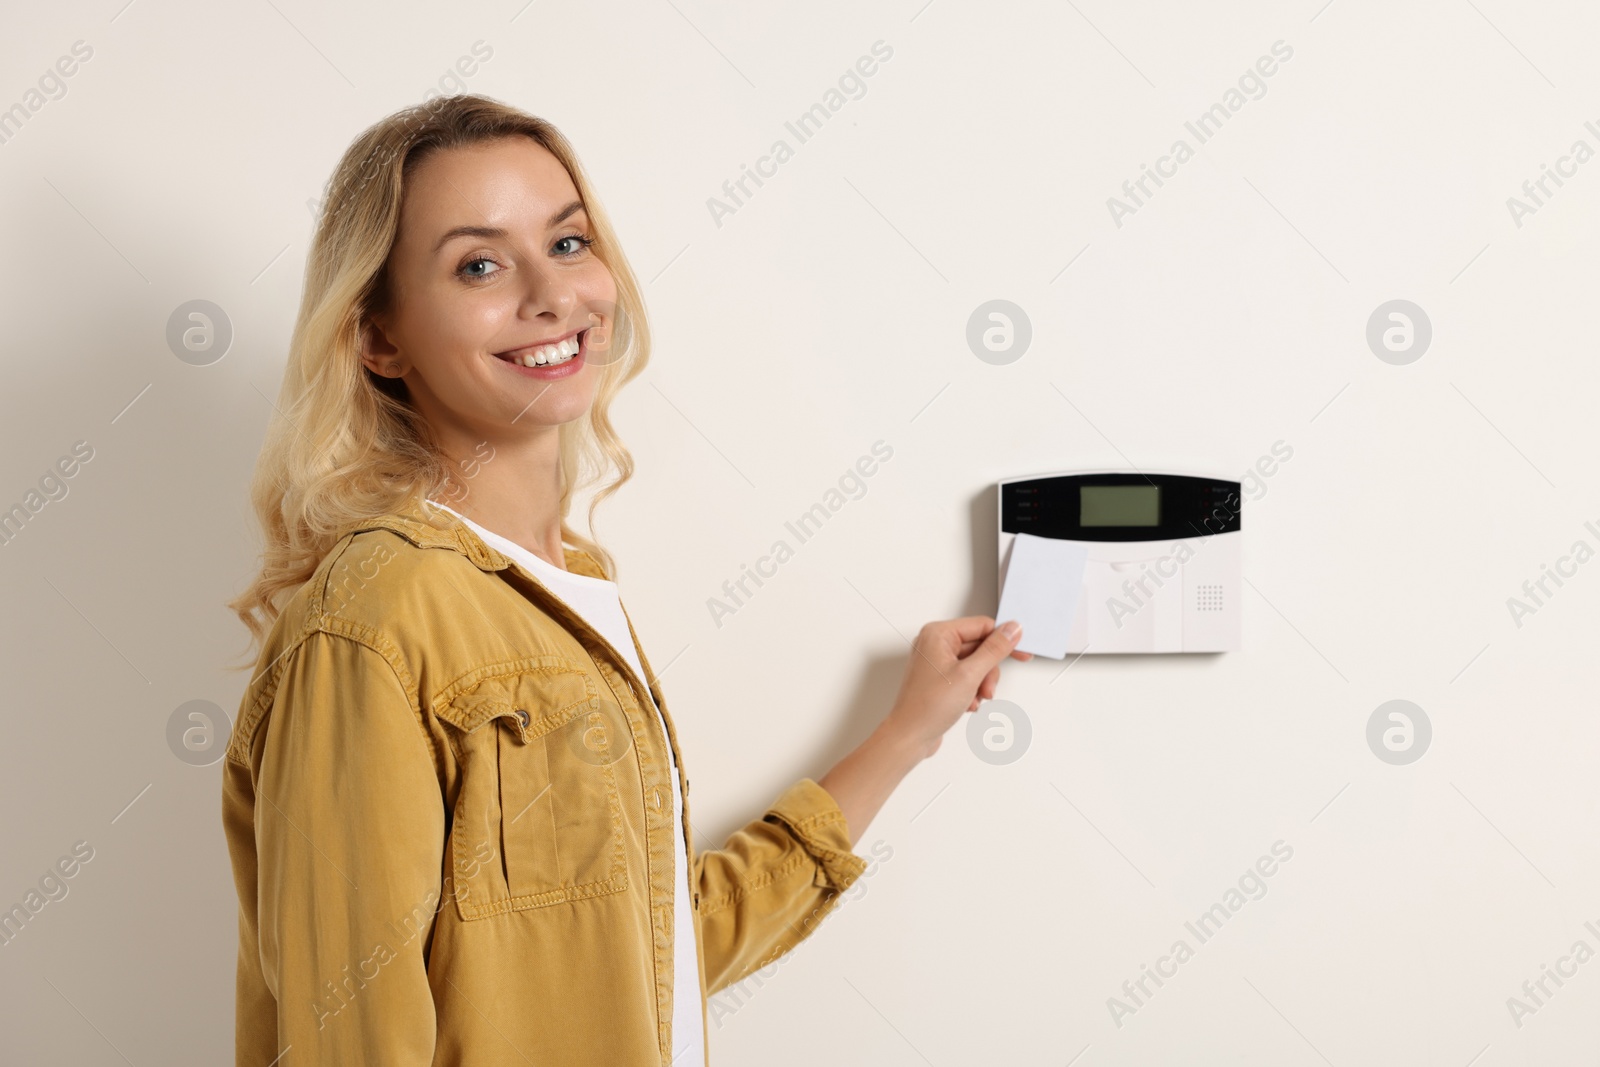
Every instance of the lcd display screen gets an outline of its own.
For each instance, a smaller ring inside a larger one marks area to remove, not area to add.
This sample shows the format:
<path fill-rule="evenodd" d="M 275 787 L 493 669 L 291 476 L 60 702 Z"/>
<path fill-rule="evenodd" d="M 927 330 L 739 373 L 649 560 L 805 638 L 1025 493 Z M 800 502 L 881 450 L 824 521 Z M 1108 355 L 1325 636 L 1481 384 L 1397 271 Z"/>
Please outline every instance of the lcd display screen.
<path fill-rule="evenodd" d="M 1160 524 L 1160 487 L 1156 485 L 1131 485 L 1080 486 L 1080 525 L 1084 527 L 1131 527 L 1156 526 Z"/>

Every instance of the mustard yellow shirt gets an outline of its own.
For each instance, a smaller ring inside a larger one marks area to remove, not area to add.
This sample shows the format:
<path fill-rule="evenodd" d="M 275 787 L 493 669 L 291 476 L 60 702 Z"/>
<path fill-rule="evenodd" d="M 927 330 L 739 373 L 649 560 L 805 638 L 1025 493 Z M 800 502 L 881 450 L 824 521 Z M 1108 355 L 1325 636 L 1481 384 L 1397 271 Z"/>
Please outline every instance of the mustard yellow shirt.
<path fill-rule="evenodd" d="M 611 1067 L 671 1064 L 675 833 L 689 856 L 704 1021 L 704 999 L 786 953 L 813 931 L 867 866 L 851 849 L 843 813 L 810 777 L 794 782 L 716 851 L 698 851 L 690 831 L 689 782 L 665 696 L 640 645 L 644 680 L 604 638 L 526 571 L 446 513 L 414 505 L 348 527 L 314 574 L 283 605 L 241 702 L 223 764 L 222 816 L 240 903 L 235 1062 L 241 1067 L 321 1065 Z M 608 578 L 591 555 L 569 547 L 565 561 L 572 572 Z M 680 770 L 682 821 L 672 818 L 669 752 Z"/>

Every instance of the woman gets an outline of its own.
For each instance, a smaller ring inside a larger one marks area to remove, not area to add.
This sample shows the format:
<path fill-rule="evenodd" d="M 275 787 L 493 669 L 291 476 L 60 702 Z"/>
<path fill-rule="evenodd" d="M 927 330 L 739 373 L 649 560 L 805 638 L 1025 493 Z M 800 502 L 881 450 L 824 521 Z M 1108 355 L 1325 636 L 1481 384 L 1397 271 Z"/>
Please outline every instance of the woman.
<path fill-rule="evenodd" d="M 575 487 L 616 469 L 589 509 L 629 478 L 633 466 L 607 415 L 616 392 L 645 368 L 650 344 L 638 284 L 571 147 L 550 124 L 486 98 L 460 95 L 394 114 L 358 137 L 338 165 L 314 240 L 282 391 L 252 492 L 266 542 L 260 576 L 233 605 L 261 646 L 224 761 L 223 816 L 241 907 L 236 1062 L 347 1065 L 705 1064 L 705 997 L 795 947 L 867 865 L 850 850 L 894 787 L 995 684 L 1017 638 L 980 616 L 928 624 L 919 634 L 894 706 L 870 737 L 819 780 L 800 779 L 717 851 L 696 851 L 672 716 L 617 595 L 610 555 L 565 522 Z"/>

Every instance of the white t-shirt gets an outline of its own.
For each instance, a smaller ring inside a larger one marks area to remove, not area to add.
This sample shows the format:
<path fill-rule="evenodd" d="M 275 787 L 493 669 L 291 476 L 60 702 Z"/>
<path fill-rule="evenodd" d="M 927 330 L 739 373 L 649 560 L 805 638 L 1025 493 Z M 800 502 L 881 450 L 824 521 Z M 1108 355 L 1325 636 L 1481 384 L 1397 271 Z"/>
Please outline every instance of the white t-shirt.
<path fill-rule="evenodd" d="M 674 1048 L 673 1063 L 685 1067 L 702 1064 L 705 1058 L 696 944 L 693 928 L 692 900 L 688 879 L 688 860 L 681 828 L 682 815 L 680 775 L 668 744 L 668 756 L 673 782 L 673 809 L 676 850 L 674 1006 L 672 1031 Z M 519 563 L 604 636 L 625 657 L 640 679 L 646 678 L 624 614 L 615 582 L 575 573 L 556 567 L 513 541 L 487 530 L 445 505 L 429 501 L 461 518 L 484 542 Z M 656 707 L 665 737 L 666 724 Z"/>

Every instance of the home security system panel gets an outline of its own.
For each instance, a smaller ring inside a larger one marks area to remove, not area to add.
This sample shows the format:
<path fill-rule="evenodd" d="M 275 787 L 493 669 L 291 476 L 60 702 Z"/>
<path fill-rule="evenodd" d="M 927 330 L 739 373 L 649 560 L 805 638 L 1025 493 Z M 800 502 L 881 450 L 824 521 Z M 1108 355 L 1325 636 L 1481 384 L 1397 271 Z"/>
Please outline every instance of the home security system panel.
<path fill-rule="evenodd" d="M 1069 654 L 1211 652 L 1238 651 L 1241 637 L 1241 483 L 1234 480 L 1172 473 L 1096 471 L 1055 473 L 1010 479 L 999 482 L 998 557 L 1001 596 L 996 620 L 1018 619 L 1024 627 L 1018 650 L 1059 659 Z"/>

